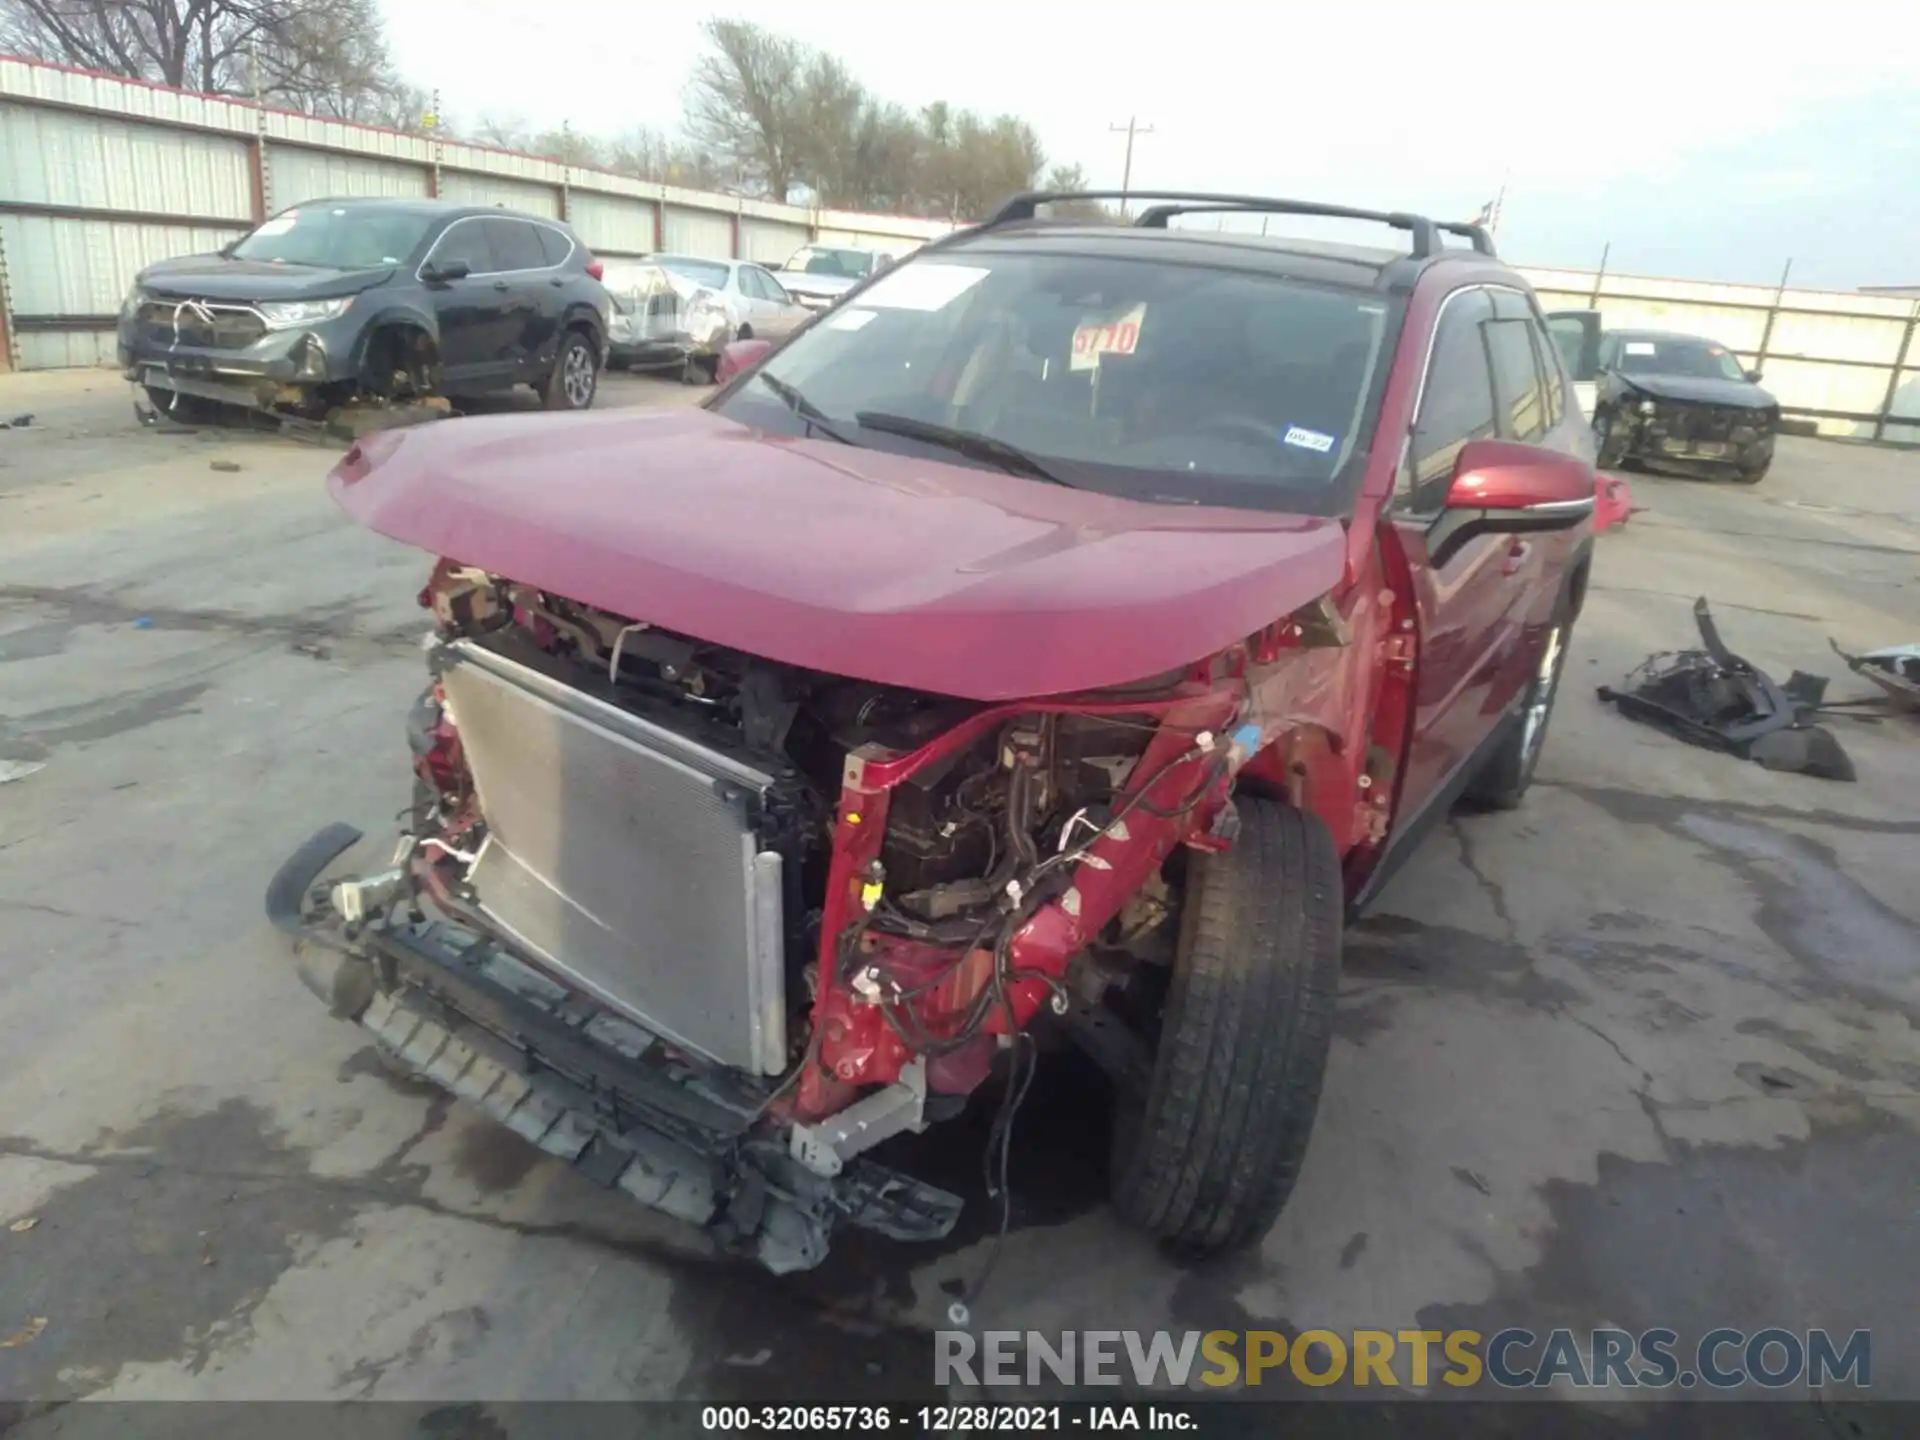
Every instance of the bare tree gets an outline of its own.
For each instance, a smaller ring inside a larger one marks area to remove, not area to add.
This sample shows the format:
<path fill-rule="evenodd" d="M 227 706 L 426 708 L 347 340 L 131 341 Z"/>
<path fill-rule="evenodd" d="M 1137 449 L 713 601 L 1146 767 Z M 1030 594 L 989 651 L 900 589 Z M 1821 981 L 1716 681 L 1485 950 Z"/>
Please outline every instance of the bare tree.
<path fill-rule="evenodd" d="M 785 201 L 797 179 L 804 148 L 803 94 L 808 53 L 799 43 L 740 20 L 708 20 L 702 28 L 713 51 L 698 60 L 685 92 L 685 119 L 690 138 L 736 168 L 776 201 Z"/>
<path fill-rule="evenodd" d="M 0 0 L 0 50 L 208 93 L 250 96 L 335 119 L 370 120 L 422 109 L 396 72 L 386 46 L 377 0 Z"/>

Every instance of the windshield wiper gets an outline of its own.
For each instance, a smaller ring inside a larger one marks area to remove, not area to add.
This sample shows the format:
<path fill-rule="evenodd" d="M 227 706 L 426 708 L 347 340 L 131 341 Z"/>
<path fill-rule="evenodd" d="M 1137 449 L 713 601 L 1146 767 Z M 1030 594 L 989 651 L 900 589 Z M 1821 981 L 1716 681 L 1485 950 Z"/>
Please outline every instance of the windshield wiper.
<path fill-rule="evenodd" d="M 834 427 L 833 420 L 794 387 L 777 377 L 762 371 L 755 377 L 770 390 L 798 417 L 811 428 L 839 443 L 852 446 L 858 444 Z"/>
<path fill-rule="evenodd" d="M 956 428 L 908 416 L 861 410 L 853 418 L 863 428 L 917 440 L 995 465 L 1009 473 L 1073 488 L 1072 483 L 1051 470 L 1038 459 L 1016 446 L 983 433 Z"/>

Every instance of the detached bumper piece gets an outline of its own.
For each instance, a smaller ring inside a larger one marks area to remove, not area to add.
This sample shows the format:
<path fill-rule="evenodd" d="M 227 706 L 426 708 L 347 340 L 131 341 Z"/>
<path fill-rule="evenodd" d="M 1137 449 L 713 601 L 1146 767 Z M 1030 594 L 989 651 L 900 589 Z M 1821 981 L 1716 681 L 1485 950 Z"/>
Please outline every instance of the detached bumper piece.
<path fill-rule="evenodd" d="M 1657 727 L 1688 743 L 1754 760 L 1765 768 L 1848 782 L 1856 779 L 1855 767 L 1831 732 L 1813 722 L 1823 707 L 1826 678 L 1796 671 L 1783 685 L 1727 649 L 1719 634 L 1704 596 L 1695 602 L 1694 612 L 1704 648 L 1652 656 L 1626 678 L 1622 688 L 1599 686 L 1598 698 L 1614 704 L 1625 717 Z"/>

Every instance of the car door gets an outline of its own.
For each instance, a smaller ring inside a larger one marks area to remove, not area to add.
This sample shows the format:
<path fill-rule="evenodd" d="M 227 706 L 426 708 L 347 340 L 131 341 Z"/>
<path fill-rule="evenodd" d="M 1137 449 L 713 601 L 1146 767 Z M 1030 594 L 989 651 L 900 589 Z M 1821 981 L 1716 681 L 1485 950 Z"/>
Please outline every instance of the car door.
<path fill-rule="evenodd" d="M 1389 518 L 1407 560 L 1413 581 L 1419 646 L 1414 725 L 1399 807 L 1403 824 L 1413 823 L 1430 803 L 1446 803 L 1471 776 L 1470 764 L 1514 695 L 1511 689 L 1519 615 L 1523 613 L 1525 552 L 1515 557 L 1515 536 L 1480 534 L 1436 554 L 1428 545 L 1460 451 L 1470 441 L 1497 437 L 1512 428 L 1515 406 L 1541 408 L 1541 396 L 1513 393 L 1511 376 L 1497 388 L 1493 361 L 1499 324 L 1491 289 L 1456 290 L 1442 305 L 1422 387 L 1420 404 Z M 1523 348 L 1529 344 L 1523 327 L 1515 337 Z"/>
<path fill-rule="evenodd" d="M 516 380 L 533 380 L 539 375 L 542 359 L 551 349 L 559 327 L 559 295 L 535 225 L 527 220 L 504 216 L 487 218 L 483 222 L 498 267 L 493 282 L 505 305 L 499 337 L 498 363 Z"/>
<path fill-rule="evenodd" d="M 809 313 L 794 301 L 771 274 L 758 266 L 744 266 L 739 273 L 756 301 L 757 311 L 755 323 L 756 333 L 771 339 L 784 339 Z"/>
<path fill-rule="evenodd" d="M 1601 317 L 1597 310 L 1550 311 L 1543 319 L 1572 384 L 1584 417 L 1590 422 L 1594 416 L 1601 333 Z"/>
<path fill-rule="evenodd" d="M 420 274 L 438 321 L 443 389 L 453 393 L 502 383 L 498 352 L 507 303 L 495 283 L 496 261 L 478 217 L 456 220 L 444 230 L 421 265 Z M 467 273 L 452 279 L 439 275 L 447 265 L 465 265 Z"/>

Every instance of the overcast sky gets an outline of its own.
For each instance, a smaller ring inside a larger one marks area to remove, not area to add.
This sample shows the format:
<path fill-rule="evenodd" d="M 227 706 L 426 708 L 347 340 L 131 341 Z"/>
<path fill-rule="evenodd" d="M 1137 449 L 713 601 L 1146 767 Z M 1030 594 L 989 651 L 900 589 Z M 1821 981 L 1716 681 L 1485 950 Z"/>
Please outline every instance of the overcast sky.
<path fill-rule="evenodd" d="M 448 116 L 466 122 L 484 112 L 611 135 L 638 124 L 670 129 L 709 14 L 752 20 L 837 54 L 879 95 L 916 107 L 938 98 L 979 111 L 1019 113 L 1037 128 L 1051 160 L 1081 163 L 1097 184 L 1119 185 L 1128 114 L 1154 128 L 1135 142 L 1134 186 L 1250 191 L 1468 218 L 1511 176 L 1498 240 L 1518 263 L 1592 268 L 1610 241 L 1609 270 L 1771 283 L 1791 256 L 1794 285 L 1920 284 L 1920 25 L 1907 5 L 1834 0 L 1807 11 L 1706 0 L 1335 5 L 1149 0 L 977 0 L 956 4 L 735 0 L 718 8 L 621 0 L 384 0 L 395 56 L 411 79 L 440 89 Z"/>

